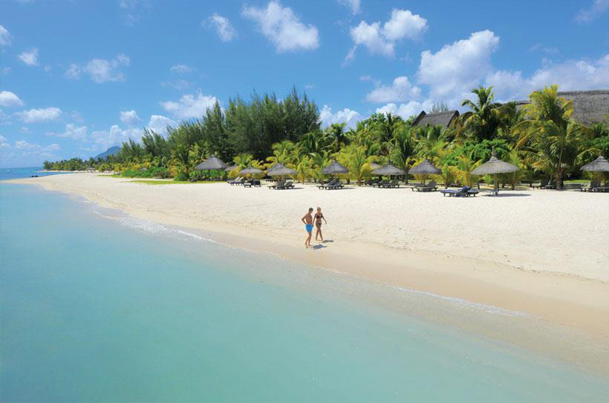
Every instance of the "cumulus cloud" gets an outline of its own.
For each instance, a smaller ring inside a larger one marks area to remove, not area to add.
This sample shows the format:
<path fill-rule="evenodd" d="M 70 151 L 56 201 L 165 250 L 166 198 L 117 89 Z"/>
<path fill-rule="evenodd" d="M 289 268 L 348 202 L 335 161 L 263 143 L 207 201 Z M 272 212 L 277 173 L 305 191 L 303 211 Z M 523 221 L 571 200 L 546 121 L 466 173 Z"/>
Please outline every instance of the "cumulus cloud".
<path fill-rule="evenodd" d="M 116 58 L 110 60 L 102 59 L 93 59 L 84 65 L 72 63 L 66 71 L 65 77 L 71 79 L 79 79 L 82 73 L 87 74 L 95 83 L 115 82 L 124 81 L 125 77 L 123 72 L 120 71 L 121 66 L 130 66 L 130 58 L 120 53 Z"/>
<path fill-rule="evenodd" d="M 396 78 L 395 78 L 391 86 L 380 85 L 372 91 L 366 95 L 366 99 L 368 102 L 379 103 L 385 103 L 405 101 L 409 99 L 415 99 L 421 97 L 421 89 L 411 84 L 406 76 L 401 76 Z"/>
<path fill-rule="evenodd" d="M 172 73 L 181 74 L 191 73 L 192 72 L 192 68 L 189 66 L 183 64 L 179 64 L 171 67 L 170 70 Z"/>
<path fill-rule="evenodd" d="M 15 142 L 14 147 L 16 150 L 20 150 L 28 152 L 28 154 L 38 154 L 47 153 L 51 151 L 56 151 L 60 150 L 60 146 L 54 143 L 48 146 L 41 146 L 37 144 L 28 142 L 24 140 L 20 140 Z"/>
<path fill-rule="evenodd" d="M 407 120 L 409 117 L 417 115 L 423 110 L 429 111 L 433 107 L 433 102 L 430 100 L 426 100 L 422 102 L 412 101 L 398 105 L 395 103 L 389 103 L 381 107 L 376 109 L 376 113 L 383 113 L 385 114 L 390 113 L 393 115 L 397 115 Z"/>
<path fill-rule="evenodd" d="M 526 98 L 532 91 L 540 89 L 548 85 L 557 84 L 560 91 L 602 89 L 609 87 L 609 53 L 602 58 L 595 60 L 570 60 L 560 63 L 547 63 L 528 77 L 524 77 L 521 71 L 494 71 L 487 76 L 485 84 L 493 86 L 497 94 L 497 98 L 502 101 Z"/>
<path fill-rule="evenodd" d="M 208 108 L 211 108 L 218 101 L 216 97 L 203 95 L 200 92 L 197 96 L 186 94 L 182 96 L 178 102 L 172 101 L 161 102 L 161 106 L 175 118 L 182 119 L 201 118 Z"/>
<path fill-rule="evenodd" d="M 0 46 L 8 46 L 11 44 L 12 38 L 11 34 L 9 32 L 4 26 L 0 25 Z"/>
<path fill-rule="evenodd" d="M 0 106 L 3 107 L 20 107 L 24 105 L 23 101 L 15 94 L 9 91 L 0 91 Z"/>
<path fill-rule="evenodd" d="M 282 6 L 279 1 L 270 1 L 266 8 L 261 8 L 244 6 L 242 12 L 242 16 L 255 22 L 260 30 L 275 46 L 276 50 L 280 53 L 288 51 L 305 50 L 311 50 L 319 47 L 319 40 L 318 29 L 313 25 L 304 25 L 295 14 L 291 8 Z"/>
<path fill-rule="evenodd" d="M 18 56 L 19 59 L 24 63 L 29 66 L 37 66 L 39 63 L 38 58 L 38 54 L 39 52 L 37 48 L 34 48 L 28 51 L 24 51 L 20 54 Z"/>
<path fill-rule="evenodd" d="M 580 23 L 587 23 L 593 21 L 601 16 L 609 10 L 609 0 L 594 0 L 591 6 L 583 9 L 576 15 L 575 20 Z"/>
<path fill-rule="evenodd" d="M 66 125 L 66 128 L 64 132 L 48 132 L 47 135 L 64 138 L 69 138 L 74 140 L 83 141 L 87 138 L 87 126 L 77 126 L 71 123 Z"/>
<path fill-rule="evenodd" d="M 473 33 L 468 39 L 460 40 L 445 46 L 435 54 L 428 50 L 422 52 L 420 65 L 418 71 L 418 83 L 430 86 L 430 98 L 454 104 L 463 99 L 475 87 L 480 84 L 480 77 L 484 77 L 492 72 L 492 66 L 490 61 L 492 53 L 498 48 L 499 38 L 492 32 L 487 30 Z"/>
<path fill-rule="evenodd" d="M 135 141 L 140 141 L 143 131 L 135 128 L 126 129 L 122 129 L 117 125 L 112 125 L 109 130 L 105 130 L 95 131 L 91 133 L 90 138 L 94 144 L 92 148 L 94 150 L 98 150 L 102 151 L 107 149 L 112 146 L 121 144 L 131 138 Z"/>
<path fill-rule="evenodd" d="M 387 57 L 395 57 L 395 52 L 394 47 L 397 42 L 405 38 L 415 40 L 427 30 L 427 21 L 426 19 L 407 10 L 393 9 L 391 14 L 391 18 L 382 25 L 380 22 L 374 22 L 370 24 L 365 21 L 361 21 L 358 25 L 350 29 L 350 34 L 353 41 L 354 45 L 347 56 L 347 60 L 353 59 L 357 46 L 364 46 L 370 54 L 378 54 Z"/>
<path fill-rule="evenodd" d="M 121 121 L 129 126 L 134 126 L 138 124 L 141 120 L 134 109 L 129 111 L 121 111 L 120 114 L 120 119 Z"/>
<path fill-rule="evenodd" d="M 359 14 L 361 11 L 361 1 L 359 0 L 338 0 L 338 3 L 345 6 L 349 8 L 352 14 L 355 15 Z"/>
<path fill-rule="evenodd" d="M 355 128 L 357 124 L 361 119 L 361 115 L 357 112 L 353 110 L 346 108 L 335 113 L 333 113 L 331 107 L 325 104 L 320 113 L 320 120 L 322 121 L 322 125 L 325 127 L 329 126 L 335 123 L 346 123 L 348 127 Z"/>
<path fill-rule="evenodd" d="M 10 146 L 8 139 L 1 135 L 0 136 L 0 149 L 5 148 L 9 148 Z"/>
<path fill-rule="evenodd" d="M 28 123 L 37 123 L 53 121 L 59 119 L 62 114 L 61 109 L 54 107 L 48 107 L 50 108 L 38 109 L 32 109 L 25 111 L 15 113 L 23 122 Z"/>
<path fill-rule="evenodd" d="M 155 132 L 163 135 L 167 133 L 167 127 L 177 127 L 177 122 L 167 117 L 160 115 L 151 115 L 147 128 Z"/>
<path fill-rule="evenodd" d="M 229 19 L 216 13 L 215 12 L 212 16 L 202 22 L 203 27 L 209 27 L 215 30 L 218 36 L 223 42 L 227 42 L 231 41 L 237 37 L 237 31 L 230 22 Z"/>

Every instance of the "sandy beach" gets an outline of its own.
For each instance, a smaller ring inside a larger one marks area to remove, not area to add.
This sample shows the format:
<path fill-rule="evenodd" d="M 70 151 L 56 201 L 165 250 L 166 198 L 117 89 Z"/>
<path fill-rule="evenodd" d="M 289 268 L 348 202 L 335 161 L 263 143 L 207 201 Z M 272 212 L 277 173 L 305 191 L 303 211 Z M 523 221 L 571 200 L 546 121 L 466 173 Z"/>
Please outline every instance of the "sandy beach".
<path fill-rule="evenodd" d="M 119 209 L 135 217 L 170 225 L 196 229 L 224 243 L 270 253 L 382 283 L 527 313 L 550 323 L 577 331 L 595 344 L 581 354 L 596 362 L 591 366 L 609 373 L 605 359 L 609 350 L 609 195 L 566 191 L 528 190 L 506 191 L 499 197 L 488 197 L 483 193 L 475 198 L 447 198 L 438 193 L 418 193 L 405 188 L 395 189 L 352 188 L 333 191 L 322 191 L 311 185 L 298 185 L 295 190 L 273 191 L 265 187 L 248 189 L 223 183 L 177 184 L 158 186 L 131 182 L 133 180 L 83 173 L 16 180 L 12 183 L 36 184 L 48 189 L 84 197 L 104 207 Z M 323 227 L 326 243 L 313 243 L 315 249 L 304 249 L 305 231 L 300 219 L 308 208 L 321 206 L 329 224 Z M 548 344 L 537 341 L 528 344 Z"/>

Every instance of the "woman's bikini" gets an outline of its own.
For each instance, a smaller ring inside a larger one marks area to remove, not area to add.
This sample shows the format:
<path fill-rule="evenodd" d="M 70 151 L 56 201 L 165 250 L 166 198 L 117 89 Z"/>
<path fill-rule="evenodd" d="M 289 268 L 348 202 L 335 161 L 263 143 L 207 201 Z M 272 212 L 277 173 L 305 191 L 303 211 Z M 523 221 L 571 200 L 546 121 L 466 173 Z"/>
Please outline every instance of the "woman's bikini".
<path fill-rule="evenodd" d="M 321 227 L 322 223 L 323 213 L 316 213 L 314 217 L 315 219 L 315 224 L 317 227 Z"/>

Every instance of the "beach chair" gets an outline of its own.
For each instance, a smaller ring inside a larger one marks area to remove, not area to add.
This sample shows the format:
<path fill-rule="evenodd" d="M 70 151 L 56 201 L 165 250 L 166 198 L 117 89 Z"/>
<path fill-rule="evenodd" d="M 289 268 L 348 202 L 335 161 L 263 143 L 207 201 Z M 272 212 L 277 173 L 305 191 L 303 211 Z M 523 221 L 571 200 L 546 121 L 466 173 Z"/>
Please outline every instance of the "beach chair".
<path fill-rule="evenodd" d="M 337 179 L 331 179 L 330 181 L 324 184 L 323 182 L 317 187 L 320 189 L 325 189 L 330 186 L 333 186 L 335 182 L 336 184 Z"/>
<path fill-rule="evenodd" d="M 293 189 L 295 187 L 293 182 L 291 181 L 287 181 L 284 186 L 285 189 Z"/>
<path fill-rule="evenodd" d="M 380 188 L 384 187 L 389 184 L 389 180 L 383 180 L 381 181 L 376 183 L 376 186 L 374 185 L 372 185 L 376 187 Z"/>
<path fill-rule="evenodd" d="M 344 188 L 344 185 L 340 179 L 336 181 L 335 181 L 333 185 L 331 186 L 329 186 L 325 189 L 331 190 L 340 189 Z"/>
<path fill-rule="evenodd" d="M 599 181 L 593 180 L 586 186 L 581 188 L 581 191 L 584 192 L 592 192 L 596 191 L 599 187 L 600 185 Z"/>
<path fill-rule="evenodd" d="M 469 189 L 468 189 L 465 195 L 467 197 L 474 196 L 474 197 L 480 192 L 476 189 L 473 189 L 471 188 Z"/>
<path fill-rule="evenodd" d="M 399 180 L 397 179 L 393 179 L 392 181 L 388 183 L 385 187 L 388 188 L 399 188 Z"/>
<path fill-rule="evenodd" d="M 542 178 L 541 182 L 540 184 L 536 184 L 532 185 L 532 188 L 537 188 L 541 189 L 545 188 L 548 184 L 549 183 L 549 179 L 547 178 Z"/>
<path fill-rule="evenodd" d="M 280 188 L 284 186 L 285 184 L 285 180 L 279 180 L 273 185 L 269 185 L 268 188 L 271 189 L 275 189 L 275 191 L 278 187 Z"/>
<path fill-rule="evenodd" d="M 255 187 L 260 187 L 261 185 L 261 184 L 260 180 L 252 180 L 245 182 L 243 185 L 248 188 Z"/>
<path fill-rule="evenodd" d="M 459 189 L 449 189 L 441 190 L 440 193 L 442 193 L 445 198 L 445 196 L 454 197 L 466 197 L 468 196 L 468 192 L 471 188 L 466 186 Z"/>
<path fill-rule="evenodd" d="M 228 181 L 228 182 L 231 186 L 241 184 L 241 182 L 245 179 L 241 177 L 238 177 L 233 180 Z"/>

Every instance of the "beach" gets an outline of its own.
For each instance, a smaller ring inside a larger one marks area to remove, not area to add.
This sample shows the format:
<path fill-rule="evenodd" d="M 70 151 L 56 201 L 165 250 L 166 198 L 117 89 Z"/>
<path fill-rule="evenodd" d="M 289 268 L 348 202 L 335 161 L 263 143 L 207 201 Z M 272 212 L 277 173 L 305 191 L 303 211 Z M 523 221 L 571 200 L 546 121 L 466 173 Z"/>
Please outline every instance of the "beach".
<path fill-rule="evenodd" d="M 379 189 L 355 186 L 344 190 L 323 191 L 312 185 L 297 185 L 295 190 L 273 191 L 265 187 L 248 189 L 221 183 L 151 185 L 97 174 L 80 173 L 17 180 L 10 182 L 39 185 L 46 189 L 83 197 L 104 207 L 122 210 L 134 217 L 173 226 L 195 229 L 220 242 L 252 250 L 271 253 L 309 265 L 329 269 L 371 281 L 529 314 L 543 321 L 568 328 L 589 339 L 594 346 L 589 348 L 576 347 L 598 369 L 606 373 L 609 333 L 609 197 L 605 194 L 535 190 L 504 191 L 499 197 L 449 198 L 437 193 L 420 193 L 405 189 Z M 313 242 L 314 249 L 304 249 L 305 231 L 300 219 L 309 207 L 321 206 L 329 224 L 323 227 L 326 243 Z M 542 350 L 550 348 L 549 344 L 536 339 L 523 344 Z M 491 335 L 502 339 L 501 331 L 494 330 Z"/>

